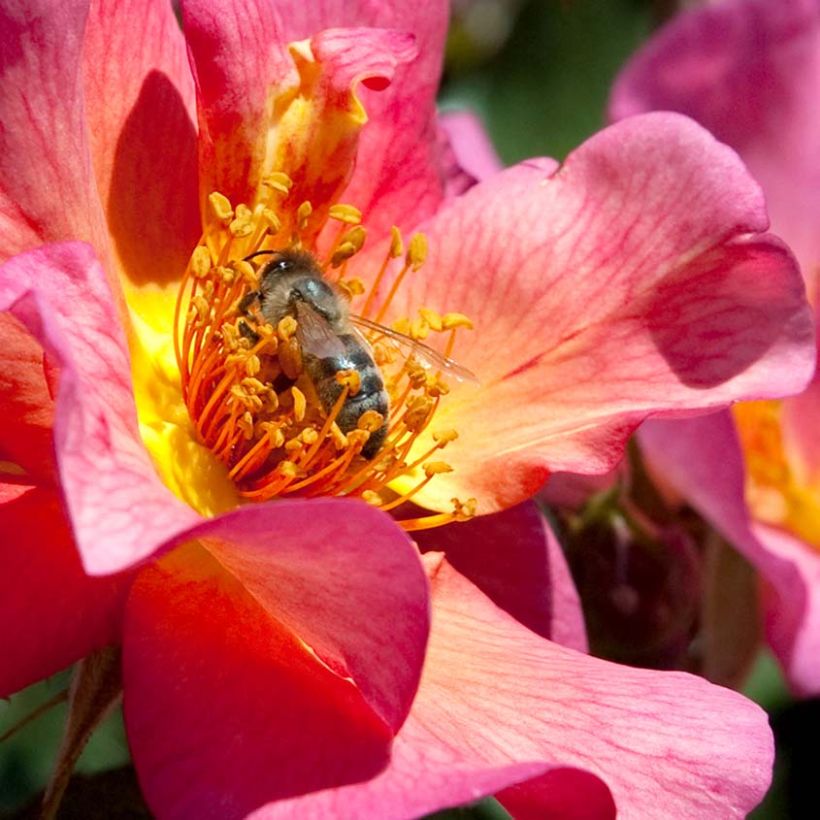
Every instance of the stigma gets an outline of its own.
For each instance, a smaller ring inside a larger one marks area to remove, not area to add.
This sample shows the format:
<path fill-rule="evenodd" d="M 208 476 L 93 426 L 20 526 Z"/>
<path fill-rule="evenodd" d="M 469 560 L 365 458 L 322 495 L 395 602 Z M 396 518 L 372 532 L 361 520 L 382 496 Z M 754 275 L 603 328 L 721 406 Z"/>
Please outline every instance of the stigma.
<path fill-rule="evenodd" d="M 311 202 L 290 203 L 291 180 L 278 172 L 265 179 L 259 202 L 252 208 L 214 192 L 209 196 L 203 234 L 188 263 L 176 303 L 174 344 L 183 397 L 196 437 L 224 465 L 241 498 L 250 502 L 286 497 L 342 496 L 356 498 L 395 515 L 402 528 L 411 531 L 468 519 L 475 514 L 475 500 L 452 499 L 452 511 L 417 517 L 406 512 L 415 496 L 439 475 L 452 471 L 442 452 L 458 436 L 456 429 L 435 429 L 435 414 L 450 392 L 450 380 L 470 375 L 449 359 L 458 333 L 472 327 L 469 318 L 459 313 L 440 314 L 426 307 L 382 326 L 402 281 L 424 264 L 428 247 L 424 235 L 417 232 L 406 243 L 396 227 L 367 288 L 361 279 L 346 275 L 349 261 L 361 251 L 367 236 L 359 210 L 342 202 L 328 208 L 325 229 L 317 232 Z M 431 444 L 421 453 L 416 445 L 422 433 Z M 425 343 L 438 335 L 440 352 Z M 390 487 L 399 481 L 402 492 Z"/>

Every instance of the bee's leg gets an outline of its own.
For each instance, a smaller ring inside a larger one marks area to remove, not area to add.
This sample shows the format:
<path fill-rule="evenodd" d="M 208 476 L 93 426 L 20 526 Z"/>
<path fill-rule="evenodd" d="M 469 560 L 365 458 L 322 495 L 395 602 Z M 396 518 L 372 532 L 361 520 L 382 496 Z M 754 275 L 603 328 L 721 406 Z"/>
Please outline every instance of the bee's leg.
<path fill-rule="evenodd" d="M 238 329 L 241 336 L 247 339 L 254 345 L 262 338 L 256 333 L 246 321 L 240 320 L 238 324 Z"/>
<path fill-rule="evenodd" d="M 251 316 L 251 309 L 254 304 L 259 301 L 260 295 L 258 291 L 251 291 L 244 296 L 240 301 L 238 307 L 239 312 L 247 316 Z"/>

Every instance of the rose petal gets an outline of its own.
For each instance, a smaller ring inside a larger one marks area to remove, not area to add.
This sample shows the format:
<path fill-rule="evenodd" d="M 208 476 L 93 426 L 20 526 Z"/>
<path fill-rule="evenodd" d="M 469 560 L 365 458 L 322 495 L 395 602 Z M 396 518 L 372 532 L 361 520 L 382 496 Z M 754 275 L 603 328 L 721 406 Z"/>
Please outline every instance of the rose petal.
<path fill-rule="evenodd" d="M 475 584 L 497 605 L 539 635 L 583 652 L 587 651 L 586 631 L 579 599 L 560 546 L 548 523 L 535 503 L 526 502 L 509 510 L 441 528 L 416 533 L 415 538 L 423 551 L 435 550 L 445 553 L 450 564 Z"/>
<path fill-rule="evenodd" d="M 471 111 L 460 110 L 458 111 L 446 111 L 440 115 L 438 122 L 445 145 L 446 156 L 452 156 L 452 165 L 445 166 L 444 171 L 448 190 L 453 196 L 462 193 L 476 182 L 485 180 L 502 170 L 503 165 L 479 117 Z M 466 184 L 466 180 L 471 180 L 470 184 Z"/>
<path fill-rule="evenodd" d="M 74 238 L 90 241 L 103 256 L 106 252 L 107 242 L 102 213 L 92 171 L 84 118 L 81 70 L 81 50 L 88 3 L 83 0 L 36 0 L 24 3 L 6 3 L 0 13 L 0 84 L 4 90 L 0 98 L 0 261 L 43 242 Z"/>
<path fill-rule="evenodd" d="M 81 567 L 57 490 L 38 486 L 0 484 L 0 564 L 3 568 L 0 584 L 0 619 L 5 626 L 0 632 L 0 652 L 4 661 L 0 667 L 0 696 L 4 697 L 46 676 L 53 674 L 92 651 L 118 640 L 121 614 L 130 578 L 125 574 L 100 579 L 87 576 Z"/>
<path fill-rule="evenodd" d="M 802 693 L 820 693 L 820 632 L 816 625 L 820 612 L 820 556 L 807 544 L 798 543 L 787 535 L 759 525 L 750 528 L 750 515 L 744 500 L 744 464 L 733 423 L 728 415 L 722 413 L 699 418 L 670 422 L 654 421 L 643 426 L 639 434 L 642 450 L 647 464 L 659 481 L 669 485 L 720 531 L 725 538 L 751 561 L 772 588 L 767 629 L 770 640 L 793 686 Z"/>
<path fill-rule="evenodd" d="M 89 246 L 82 243 L 53 244 L 12 258 L 0 268 L 0 310 L 10 310 L 43 345 L 61 368 L 55 423 L 55 443 L 61 481 L 78 547 L 86 570 L 94 574 L 116 572 L 152 554 L 165 540 L 199 520 L 191 508 L 177 501 L 159 480 L 138 433 L 128 353 L 104 272 Z"/>
<path fill-rule="evenodd" d="M 736 148 L 765 192 L 774 230 L 787 241 L 799 257 L 808 278 L 820 261 L 820 239 L 816 215 L 820 206 L 820 116 L 816 102 L 820 92 L 820 7 L 812 1 L 769 3 L 756 0 L 728 0 L 681 14 L 650 40 L 631 60 L 615 82 L 609 114 L 616 119 L 653 109 L 682 111 L 700 122 L 721 140 Z"/>
<path fill-rule="evenodd" d="M 820 424 L 820 371 L 817 371 L 808 388 L 798 395 L 784 400 L 782 404 L 781 427 L 788 460 L 802 481 L 808 484 L 820 477 L 820 439 L 817 434 Z"/>
<path fill-rule="evenodd" d="M 662 795 L 665 816 L 711 818 L 743 817 L 763 797 L 771 778 L 773 742 L 764 712 L 742 696 L 685 673 L 666 673 L 623 667 L 583 655 L 541 639 L 501 612 L 445 562 L 433 579 L 434 619 L 424 676 L 411 715 L 396 740 L 390 766 L 370 782 L 325 791 L 267 806 L 253 818 L 356 816 L 409 817 L 465 802 L 487 794 L 492 780 L 496 790 L 557 770 L 565 777 L 567 768 L 579 769 L 600 779 L 610 790 L 621 817 L 657 817 L 658 795 Z M 601 806 L 602 787 L 594 788 L 591 799 Z"/>
<path fill-rule="evenodd" d="M 376 93 L 363 88 L 360 95 L 369 120 L 360 137 L 357 166 L 344 198 L 362 210 L 369 231 L 377 236 L 386 234 L 393 223 L 408 229 L 435 212 L 443 196 L 437 135 L 434 122 L 435 100 L 441 70 L 444 42 L 449 16 L 449 4 L 443 0 L 424 3 L 374 3 L 369 0 L 332 0 L 320 4 L 290 0 L 276 0 L 283 39 L 290 41 L 307 38 L 324 29 L 334 27 L 371 26 L 413 33 L 417 44 L 419 56 L 411 63 L 398 67 L 390 89 Z"/>
<path fill-rule="evenodd" d="M 248 506 L 187 532 L 184 539 L 201 539 L 208 552 L 195 545 L 176 551 L 141 573 L 129 602 L 124 652 L 126 721 L 133 755 L 148 802 L 161 816 L 240 817 L 263 802 L 371 777 L 387 763 L 391 739 L 409 709 L 419 679 L 429 623 L 428 583 L 412 543 L 385 515 L 358 502 L 326 499 Z"/>
<path fill-rule="evenodd" d="M 4 421 L 0 428 L 0 460 L 16 465 L 32 478 L 50 482 L 54 476 L 53 431 L 54 402 L 46 379 L 44 355 L 41 347 L 12 315 L 3 313 L 0 317 L 0 413 Z"/>
<path fill-rule="evenodd" d="M 198 208 L 194 90 L 183 37 L 171 5 L 163 0 L 96 0 L 91 4 L 83 51 L 86 111 L 96 178 L 118 261 L 129 284 L 162 283 L 180 276 L 201 231 Z"/>
<path fill-rule="evenodd" d="M 691 121 L 674 114 L 650 114 L 625 121 L 596 135 L 570 156 L 558 172 L 549 177 L 538 164 L 524 163 L 469 191 L 429 224 L 429 258 L 404 289 L 395 314 L 414 312 L 419 306 L 464 312 L 475 322 L 476 332 L 459 331 L 453 356 L 476 373 L 482 384 L 456 386 L 434 419 L 436 428 L 457 428 L 461 437 L 447 448 L 446 459 L 456 471 L 440 477 L 417 496 L 422 505 L 449 510 L 450 498 L 476 496 L 483 512 L 512 505 L 539 489 L 549 469 L 601 473 L 616 464 L 628 433 L 647 415 L 708 409 L 739 398 L 778 395 L 800 389 L 812 374 L 814 355 L 813 328 L 799 273 L 788 251 L 772 237 L 756 234 L 767 227 L 762 195 L 735 155 Z M 419 444 L 419 453 L 431 445 L 427 432 Z"/>
<path fill-rule="evenodd" d="M 223 2 L 217 6 L 208 0 L 182 0 L 181 5 L 184 31 L 196 86 L 199 128 L 200 194 L 204 196 L 217 189 L 234 203 L 251 202 L 259 181 L 269 106 L 276 91 L 293 71 L 293 64 L 287 53 L 287 42 L 279 28 L 272 2 Z"/>

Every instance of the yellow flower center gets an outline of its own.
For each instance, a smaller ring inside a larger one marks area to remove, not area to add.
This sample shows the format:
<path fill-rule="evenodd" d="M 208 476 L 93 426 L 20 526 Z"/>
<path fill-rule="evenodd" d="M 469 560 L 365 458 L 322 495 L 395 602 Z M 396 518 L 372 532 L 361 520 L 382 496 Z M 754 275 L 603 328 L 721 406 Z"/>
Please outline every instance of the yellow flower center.
<path fill-rule="evenodd" d="M 820 486 L 808 477 L 801 475 L 794 458 L 790 457 L 781 426 L 782 403 L 778 401 L 743 402 L 734 406 L 733 411 L 746 461 L 747 475 L 746 495 L 748 504 L 755 518 L 768 524 L 785 528 L 800 538 L 820 548 Z"/>
<path fill-rule="evenodd" d="M 370 287 L 345 275 L 349 260 L 361 250 L 367 235 L 357 208 L 340 203 L 329 208 L 329 219 L 340 224 L 335 237 L 322 254 L 314 246 L 315 226 L 308 227 L 313 210 L 309 201 L 289 206 L 290 178 L 279 172 L 265 178 L 259 204 L 233 206 L 223 194 L 211 193 L 203 238 L 191 257 L 178 292 L 174 322 L 174 354 L 179 371 L 181 392 L 196 438 L 222 464 L 240 499 L 263 502 L 278 497 L 332 495 L 358 498 L 387 512 L 401 507 L 439 474 L 452 470 L 438 453 L 458 436 L 454 429 L 432 432 L 433 445 L 421 453 L 414 447 L 420 435 L 431 428 L 438 408 L 450 389 L 442 373 L 459 369 L 448 357 L 459 329 L 472 327 L 467 317 L 457 313 L 441 315 L 426 308 L 385 328 L 381 324 L 404 277 L 424 264 L 427 245 L 423 234 L 414 234 L 406 250 L 397 228 Z M 453 500 L 453 512 L 399 520 L 405 530 L 415 530 L 472 517 L 476 501 Z M 431 334 L 445 335 L 443 356 L 421 342 Z M 380 285 L 392 267 L 401 265 L 386 296 L 380 298 Z M 390 489 L 397 482 L 403 491 Z"/>

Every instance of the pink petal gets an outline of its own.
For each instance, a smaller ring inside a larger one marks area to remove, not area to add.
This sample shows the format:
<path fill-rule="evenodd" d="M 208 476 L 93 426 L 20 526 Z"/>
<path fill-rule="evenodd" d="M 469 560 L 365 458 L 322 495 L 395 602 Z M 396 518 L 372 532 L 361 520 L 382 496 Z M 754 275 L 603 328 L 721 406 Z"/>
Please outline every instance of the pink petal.
<path fill-rule="evenodd" d="M 434 550 L 444 552 L 448 561 L 455 569 L 474 583 L 497 605 L 539 635 L 583 652 L 587 651 L 586 631 L 579 599 L 560 546 L 548 523 L 535 503 L 526 502 L 509 510 L 441 528 L 416 533 L 415 537 L 422 551 Z"/>
<path fill-rule="evenodd" d="M 0 583 L 0 619 L 5 626 L 0 632 L 0 696 L 4 697 L 63 668 L 94 650 L 118 640 L 120 619 L 130 578 L 126 574 L 97 579 L 87 576 L 81 567 L 57 489 L 44 487 L 0 484 L 0 564 L 3 568 Z"/>
<path fill-rule="evenodd" d="M 119 264 L 132 283 L 163 282 L 181 274 L 200 233 L 197 178 L 194 91 L 183 36 L 168 0 L 97 0 L 91 4 L 83 51 L 85 103 L 95 174 Z"/>
<path fill-rule="evenodd" d="M 74 238 L 90 241 L 102 255 L 106 253 L 107 242 L 100 203 L 93 176 L 84 118 L 81 73 L 81 48 L 88 3 L 83 0 L 68 0 L 58 3 L 38 0 L 6 6 L 0 16 L 0 87 L 0 120 L 3 129 L 0 138 L 0 261 L 43 242 Z"/>
<path fill-rule="evenodd" d="M 741 818 L 761 799 L 770 782 L 774 745 L 764 712 L 742 696 L 685 673 L 663 673 L 614 665 L 544 641 L 500 611 L 445 562 L 433 579 L 434 621 L 423 679 L 411 715 L 396 740 L 389 768 L 370 781 L 273 804 L 254 814 L 253 818 L 361 816 L 408 817 L 459 804 L 552 771 L 561 791 L 585 778 L 567 769 L 581 770 L 607 786 L 622 817 L 656 817 L 661 795 L 665 817 Z M 610 817 L 604 786 L 595 784 L 589 799 Z M 546 810 L 559 804 L 560 792 L 529 816 L 548 816 Z M 527 790 L 530 801 L 538 794 L 537 784 Z M 585 792 L 575 796 L 583 804 Z"/>
<path fill-rule="evenodd" d="M 51 481 L 54 475 L 53 431 L 54 402 L 46 379 L 44 354 L 41 347 L 12 315 L 3 313 L 0 316 L 0 416 L 4 419 L 0 429 L 0 460 L 16 464 L 32 479 Z"/>
<path fill-rule="evenodd" d="M 200 193 L 204 196 L 217 189 L 234 203 L 251 201 L 259 179 L 260 164 L 264 150 L 263 142 L 272 90 L 281 85 L 294 67 L 286 49 L 287 42 L 278 26 L 272 2 L 224 2 L 216 5 L 208 0 L 184 0 L 180 3 L 191 66 L 196 86 L 199 128 Z"/>
<path fill-rule="evenodd" d="M 377 94 L 364 88 L 360 95 L 369 119 L 360 139 L 357 165 L 344 197 L 363 211 L 368 230 L 377 236 L 386 233 L 392 224 L 408 229 L 435 212 L 443 196 L 437 135 L 434 121 L 435 101 L 441 70 L 444 42 L 449 16 L 449 4 L 443 0 L 421 3 L 388 2 L 374 3 L 369 0 L 331 0 L 321 3 L 300 2 L 296 0 L 276 0 L 283 39 L 290 41 L 307 38 L 326 28 L 362 26 L 394 29 L 414 34 L 419 56 L 412 63 L 398 68 L 390 88 Z"/>
<path fill-rule="evenodd" d="M 391 739 L 407 714 L 419 680 L 429 625 L 428 582 L 412 543 L 387 516 L 358 502 L 325 499 L 247 506 L 186 533 L 185 538 L 199 538 L 209 552 L 193 545 L 174 552 L 142 572 L 129 601 L 124 653 L 126 722 L 133 755 L 148 802 L 162 817 L 239 817 L 267 801 L 373 777 L 387 763 Z"/>
<path fill-rule="evenodd" d="M 27 327 L 61 368 L 55 418 L 55 443 L 61 481 L 77 544 L 86 570 L 94 574 L 114 573 L 152 554 L 163 542 L 200 519 L 192 510 L 174 498 L 159 479 L 138 432 L 128 353 L 105 274 L 90 247 L 82 243 L 53 244 L 12 258 L 0 268 L 0 311 L 8 310 Z"/>
<path fill-rule="evenodd" d="M 734 427 L 729 414 L 714 414 L 703 418 L 664 422 L 650 422 L 640 429 L 640 443 L 647 463 L 658 480 L 669 485 L 720 531 L 723 536 L 752 562 L 772 588 L 767 627 L 768 636 L 793 686 L 802 693 L 820 693 L 820 630 L 817 625 L 820 618 L 820 555 L 808 545 L 797 542 L 786 534 L 758 525 L 752 526 L 744 497 L 744 463 Z"/>
<path fill-rule="evenodd" d="M 820 437 L 816 434 L 820 426 L 820 371 L 817 371 L 808 388 L 798 395 L 787 399 L 782 404 L 781 423 L 785 446 L 790 464 L 794 465 L 797 473 L 808 483 L 820 475 Z"/>
<path fill-rule="evenodd" d="M 541 487 L 548 471 L 603 472 L 616 464 L 629 431 L 650 414 L 702 411 L 744 397 L 773 396 L 800 389 L 810 377 L 814 362 L 813 325 L 795 262 L 779 241 L 765 234 L 766 218 L 761 193 L 734 154 L 689 120 L 674 114 L 650 114 L 611 126 L 584 144 L 551 176 L 540 163 L 524 163 L 471 190 L 429 223 L 429 260 L 405 289 L 396 313 L 412 313 L 420 306 L 465 312 L 477 326 L 474 333 L 461 331 L 453 356 L 476 373 L 481 386 L 466 384 L 454 390 L 434 420 L 439 429 L 456 428 L 462 436 L 445 453 L 456 472 L 438 478 L 418 497 L 423 505 L 449 508 L 449 498 L 476 496 L 483 512 L 513 505 Z"/>
<path fill-rule="evenodd" d="M 458 195 L 476 182 L 485 180 L 502 170 L 503 165 L 479 117 L 475 114 L 466 110 L 444 112 L 439 118 L 438 123 L 443 137 L 446 155 L 452 157 L 452 164 L 444 167 L 448 191 Z M 467 179 L 471 180 L 470 185 L 464 185 Z M 456 169 L 460 169 L 460 174 L 456 174 Z"/>
<path fill-rule="evenodd" d="M 615 83 L 609 110 L 614 119 L 653 109 L 674 110 L 690 115 L 738 151 L 765 192 L 774 230 L 794 249 L 808 278 L 820 258 L 820 236 L 816 214 L 820 205 L 820 118 L 816 101 L 820 95 L 820 6 L 811 0 L 768 3 L 763 0 L 729 0 L 689 11 L 674 19 L 632 58 Z"/>

